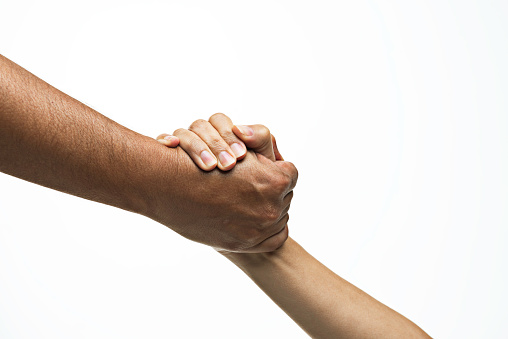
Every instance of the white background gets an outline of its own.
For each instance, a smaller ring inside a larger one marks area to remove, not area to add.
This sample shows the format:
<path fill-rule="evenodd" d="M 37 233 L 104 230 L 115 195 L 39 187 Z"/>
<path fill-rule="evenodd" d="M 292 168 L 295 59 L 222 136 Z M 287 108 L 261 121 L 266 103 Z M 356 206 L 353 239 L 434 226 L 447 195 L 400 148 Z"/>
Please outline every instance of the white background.
<path fill-rule="evenodd" d="M 239 124 L 265 123 L 277 137 L 282 155 L 298 167 L 300 175 L 291 210 L 290 232 L 293 238 L 338 274 L 417 323 L 432 336 L 442 338 L 506 338 L 508 334 L 507 312 L 508 204 L 508 1 L 251 1 L 0 1 L 0 53 L 67 93 L 127 127 L 153 137 L 222 111 Z M 2 174 L 0 178 L 0 338 L 303 338 L 307 336 L 238 269 L 208 247 L 190 242 L 163 226 L 141 216 L 43 188 Z"/>

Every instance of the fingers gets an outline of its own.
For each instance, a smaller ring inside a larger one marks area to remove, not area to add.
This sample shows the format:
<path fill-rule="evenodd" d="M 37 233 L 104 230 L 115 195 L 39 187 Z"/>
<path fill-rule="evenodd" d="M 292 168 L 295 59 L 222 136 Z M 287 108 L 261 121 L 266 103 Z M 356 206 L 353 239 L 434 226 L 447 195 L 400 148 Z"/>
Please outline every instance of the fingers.
<path fill-rule="evenodd" d="M 209 171 L 213 169 L 217 166 L 217 160 L 213 153 L 208 146 L 199 136 L 192 132 L 188 130 L 184 129 L 178 129 L 172 134 L 180 140 L 180 146 L 192 159 L 197 166 L 206 171 Z"/>
<path fill-rule="evenodd" d="M 247 147 L 251 149 L 255 152 L 261 154 L 271 160 L 276 162 L 276 157 L 274 151 L 271 134 L 268 128 L 263 125 L 235 125 L 232 129 L 235 135 L 243 141 Z"/>
<path fill-rule="evenodd" d="M 166 146 L 172 148 L 177 147 L 180 142 L 179 138 L 168 134 L 160 134 L 156 139 L 157 141 Z"/>
<path fill-rule="evenodd" d="M 218 160 L 218 168 L 225 171 L 232 169 L 236 163 L 236 156 L 235 154 L 229 145 L 223 138 L 215 127 L 210 122 L 200 119 L 193 122 L 189 128 L 189 130 L 197 135 L 209 148 Z"/>
<path fill-rule="evenodd" d="M 216 113 L 209 118 L 209 122 L 217 131 L 223 139 L 230 147 L 233 151 L 238 161 L 239 160 L 245 157 L 247 150 L 245 144 L 232 132 L 233 124 L 229 117 L 222 113 Z"/>
<path fill-rule="evenodd" d="M 191 157 L 195 164 L 203 170 L 208 171 L 213 170 L 217 164 L 217 160 L 206 144 L 195 134 L 184 129 L 180 129 L 173 132 L 180 136 L 182 140 L 177 136 L 164 133 L 158 136 L 156 140 L 167 147 L 174 148 L 180 145 L 183 150 Z"/>

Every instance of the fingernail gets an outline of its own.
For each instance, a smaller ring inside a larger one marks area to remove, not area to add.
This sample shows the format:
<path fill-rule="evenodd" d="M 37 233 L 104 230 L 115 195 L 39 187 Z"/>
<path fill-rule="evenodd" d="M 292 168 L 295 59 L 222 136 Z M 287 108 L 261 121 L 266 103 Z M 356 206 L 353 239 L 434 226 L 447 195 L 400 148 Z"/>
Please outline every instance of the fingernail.
<path fill-rule="evenodd" d="M 200 156 L 206 166 L 210 167 L 215 165 L 216 164 L 216 160 L 214 156 L 209 152 L 205 150 L 201 152 Z"/>
<path fill-rule="evenodd" d="M 227 167 L 234 163 L 235 159 L 227 152 L 225 151 L 223 151 L 219 153 L 219 159 L 221 163 L 224 167 Z"/>
<path fill-rule="evenodd" d="M 241 133 L 247 136 L 252 136 L 254 133 L 253 129 L 247 126 L 241 125 L 237 125 L 237 126 Z"/>
<path fill-rule="evenodd" d="M 175 137 L 173 136 L 167 135 L 169 136 L 165 136 L 164 139 L 169 141 Z"/>
<path fill-rule="evenodd" d="M 233 152 L 237 158 L 244 155 L 245 153 L 245 149 L 243 146 L 238 143 L 235 143 L 230 146 Z"/>

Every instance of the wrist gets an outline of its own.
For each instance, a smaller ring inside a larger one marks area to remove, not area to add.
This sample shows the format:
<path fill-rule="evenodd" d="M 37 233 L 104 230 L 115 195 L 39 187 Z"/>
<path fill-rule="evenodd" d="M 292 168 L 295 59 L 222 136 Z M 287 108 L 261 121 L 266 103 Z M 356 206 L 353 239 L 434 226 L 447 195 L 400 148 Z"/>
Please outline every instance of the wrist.
<path fill-rule="evenodd" d="M 284 244 L 276 250 L 271 252 L 255 253 L 243 253 L 223 251 L 217 251 L 244 271 L 253 270 L 276 264 L 277 265 L 288 261 L 297 244 L 291 237 L 288 237 Z"/>
<path fill-rule="evenodd" d="M 174 181 L 175 175 L 179 170 L 175 167 L 179 165 L 176 157 L 177 149 L 168 149 L 153 139 L 142 135 L 136 135 L 125 147 L 126 152 L 125 156 L 128 160 L 129 165 L 124 173 L 118 174 L 118 176 L 125 176 L 124 195 L 124 201 L 126 209 L 153 219 L 157 219 L 160 209 L 164 203 L 167 207 L 170 194 L 172 181 Z M 163 195 L 164 202 L 160 200 Z"/>
<path fill-rule="evenodd" d="M 183 231 L 174 226 L 186 224 L 181 220 L 188 217 L 187 212 L 183 212 L 188 206 L 193 204 L 192 198 L 195 184 L 200 183 L 202 174 L 200 169 L 196 167 L 185 151 L 180 148 L 169 148 L 148 137 L 147 144 L 143 151 L 143 161 L 138 169 L 139 173 L 133 181 L 132 200 L 136 207 L 136 212 L 165 225 L 179 233 Z"/>

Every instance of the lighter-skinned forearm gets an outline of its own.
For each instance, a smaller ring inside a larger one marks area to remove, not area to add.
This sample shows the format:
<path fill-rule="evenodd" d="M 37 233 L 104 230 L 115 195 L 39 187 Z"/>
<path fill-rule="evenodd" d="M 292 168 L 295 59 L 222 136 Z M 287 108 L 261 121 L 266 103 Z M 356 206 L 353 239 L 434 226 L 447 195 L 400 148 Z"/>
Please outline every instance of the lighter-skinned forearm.
<path fill-rule="evenodd" d="M 163 184 L 170 185 L 170 179 L 177 169 L 171 166 L 179 166 L 175 158 L 178 149 L 168 150 L 152 139 L 125 128 L 78 101 L 61 92 L 4 57 L 0 55 L 0 171 L 53 189 L 139 213 L 148 214 L 151 187 L 159 187 Z"/>
<path fill-rule="evenodd" d="M 313 338 L 367 338 L 371 337 L 384 338 L 429 338 L 426 334 L 417 326 L 406 318 L 376 300 L 338 276 L 314 258 L 293 240 L 289 238 L 277 251 L 270 253 L 251 254 L 237 253 L 222 253 L 230 260 L 240 268 L 278 305 L 305 331 Z"/>

